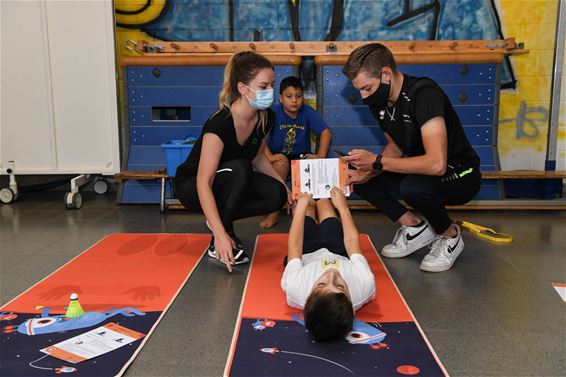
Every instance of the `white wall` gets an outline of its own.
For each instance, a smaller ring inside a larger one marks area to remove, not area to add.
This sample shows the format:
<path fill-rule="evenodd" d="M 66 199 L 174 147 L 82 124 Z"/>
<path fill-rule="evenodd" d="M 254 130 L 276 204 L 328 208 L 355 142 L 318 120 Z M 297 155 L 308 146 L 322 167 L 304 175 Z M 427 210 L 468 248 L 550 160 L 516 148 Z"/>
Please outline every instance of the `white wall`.
<path fill-rule="evenodd" d="M 1 0 L 1 65 L 1 100 L 0 155 L 1 173 L 5 173 L 8 161 L 15 161 L 15 174 L 95 173 L 110 174 L 120 171 L 115 68 L 113 10 L 112 1 L 47 1 L 43 0 L 25 1 Z"/>
<path fill-rule="evenodd" d="M 0 137 L 1 152 L 0 159 L 3 169 L 8 160 L 14 160 L 23 167 L 33 167 L 38 170 L 50 170 L 56 168 L 56 155 L 54 146 L 53 121 L 48 45 L 45 31 L 46 27 L 44 15 L 45 11 L 44 4 L 39 2 L 28 2 L 2 1 L 1 38 L 1 114 Z"/>

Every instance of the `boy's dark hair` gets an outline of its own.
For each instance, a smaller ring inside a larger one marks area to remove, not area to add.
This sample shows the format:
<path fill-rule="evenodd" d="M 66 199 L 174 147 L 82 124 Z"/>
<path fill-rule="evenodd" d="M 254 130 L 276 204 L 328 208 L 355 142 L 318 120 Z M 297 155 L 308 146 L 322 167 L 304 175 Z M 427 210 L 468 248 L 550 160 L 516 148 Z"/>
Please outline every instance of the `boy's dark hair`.
<path fill-rule="evenodd" d="M 308 298 L 304 308 L 304 312 L 305 326 L 312 335 L 316 341 L 325 342 L 330 342 L 342 339 L 352 330 L 354 315 L 352 304 L 350 300 L 345 293 L 328 292 L 314 291 Z"/>
<path fill-rule="evenodd" d="M 357 48 L 352 52 L 343 68 L 342 72 L 348 79 L 353 80 L 362 70 L 374 77 L 379 78 L 383 67 L 388 67 L 395 73 L 397 73 L 397 65 L 391 51 L 385 46 L 379 43 L 370 43 Z"/>
<path fill-rule="evenodd" d="M 288 76 L 281 81 L 279 88 L 279 93 L 282 94 L 284 90 L 288 88 L 289 87 L 293 87 L 301 90 L 304 91 L 304 88 L 302 83 L 300 79 L 294 76 Z"/>

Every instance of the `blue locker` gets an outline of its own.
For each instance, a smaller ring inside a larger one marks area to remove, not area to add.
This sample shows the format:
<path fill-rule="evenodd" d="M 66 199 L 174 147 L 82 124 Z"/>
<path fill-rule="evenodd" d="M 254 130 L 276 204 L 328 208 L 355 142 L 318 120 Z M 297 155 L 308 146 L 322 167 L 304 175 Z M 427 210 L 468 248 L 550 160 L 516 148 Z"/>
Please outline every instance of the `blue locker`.
<path fill-rule="evenodd" d="M 441 86 L 454 106 L 461 105 L 492 105 L 496 103 L 496 85 L 448 85 L 446 84 Z M 336 86 L 329 86 L 323 89 L 323 106 L 364 106 L 358 90 L 351 86 L 340 87 Z"/>
<path fill-rule="evenodd" d="M 161 106 L 128 106 L 128 124 L 131 126 L 153 126 L 157 127 L 164 126 L 170 127 L 171 126 L 181 127 L 194 126 L 202 126 L 207 119 L 218 109 L 218 105 L 214 106 L 188 106 L 190 115 L 189 119 L 180 119 L 176 120 L 172 119 L 167 119 L 159 110 L 164 108 Z"/>
<path fill-rule="evenodd" d="M 323 117 L 329 126 L 345 126 L 368 125 L 376 125 L 377 122 L 366 105 L 361 106 L 349 106 L 345 107 L 331 106 L 324 106 L 323 111 Z M 493 106 L 454 106 L 463 126 L 482 126 L 493 127 L 493 123 L 494 111 Z"/>
<path fill-rule="evenodd" d="M 470 84 L 474 85 L 481 84 L 494 84 L 498 82 L 498 69 L 496 64 L 417 64 L 413 65 L 399 65 L 398 67 L 401 72 L 414 76 L 421 77 L 428 77 L 436 81 L 439 85 L 456 83 L 461 84 Z M 352 85 L 342 72 L 342 66 L 323 66 L 323 84 L 325 87 L 332 85 L 341 87 Z"/>
<path fill-rule="evenodd" d="M 214 104 L 218 105 L 218 95 L 222 87 L 208 87 L 200 86 L 180 87 L 174 86 L 170 87 L 160 86 L 138 86 L 128 88 L 128 106 L 210 106 Z"/>
<path fill-rule="evenodd" d="M 176 139 L 177 140 L 184 139 L 189 135 L 198 136 L 202 130 L 202 126 L 172 127 L 159 126 L 161 127 L 130 127 L 130 141 L 131 145 L 160 145 L 170 140 Z"/>
<path fill-rule="evenodd" d="M 478 146 L 485 145 L 492 146 L 494 141 L 493 136 L 493 127 L 487 126 L 464 126 L 463 128 L 466 135 L 471 145 Z"/>
<path fill-rule="evenodd" d="M 459 116 L 468 139 L 480 157 L 482 171 L 491 171 L 500 169 L 497 148 L 497 130 L 495 126 L 499 101 L 499 66 L 495 64 L 432 64 L 430 65 L 402 65 L 398 68 L 404 73 L 419 77 L 423 76 L 433 78 L 446 93 Z M 333 132 L 333 147 L 345 151 L 358 147 L 378 152 L 385 144 L 385 139 L 375 120 L 361 99 L 359 93 L 342 73 L 342 66 L 319 66 L 318 88 L 318 110 Z M 502 198 L 502 185 L 494 180 L 483 180 L 477 199 L 493 199 Z"/>
<path fill-rule="evenodd" d="M 126 170 L 158 170 L 165 167 L 165 154 L 160 144 L 173 139 L 183 139 L 189 134 L 198 136 L 204 123 L 218 108 L 218 96 L 222 88 L 224 70 L 224 66 L 131 66 L 125 68 L 124 92 L 126 97 L 126 107 L 129 142 L 128 159 L 126 163 Z M 120 203 L 159 203 L 160 183 L 155 181 L 124 181 Z M 284 77 L 297 74 L 297 67 L 289 66 L 275 66 L 276 83 L 280 82 Z M 274 89 L 278 94 L 278 87 Z"/>
<path fill-rule="evenodd" d="M 160 145 L 131 145 L 129 149 L 128 158 L 128 170 L 138 170 L 136 169 L 130 168 L 130 165 L 153 165 L 163 167 L 165 167 L 165 159 L 163 150 Z"/>
<path fill-rule="evenodd" d="M 345 127 L 337 126 L 332 128 L 332 146 L 356 146 L 365 148 L 369 146 L 385 146 L 386 141 L 382 131 L 378 126 L 353 126 Z"/>
<path fill-rule="evenodd" d="M 157 67 L 151 66 L 135 66 L 127 68 L 127 87 L 138 86 L 206 86 L 221 87 L 223 82 L 224 66 L 194 66 L 189 68 L 182 66 L 161 66 Z"/>

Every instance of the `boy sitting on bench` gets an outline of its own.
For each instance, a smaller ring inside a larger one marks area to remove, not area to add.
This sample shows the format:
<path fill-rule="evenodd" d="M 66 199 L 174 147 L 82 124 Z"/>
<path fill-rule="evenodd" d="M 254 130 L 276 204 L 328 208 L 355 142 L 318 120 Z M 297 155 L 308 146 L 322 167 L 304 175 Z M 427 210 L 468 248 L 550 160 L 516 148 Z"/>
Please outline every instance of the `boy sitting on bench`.
<path fill-rule="evenodd" d="M 289 233 L 288 254 L 284 263 L 286 265 L 281 282 L 281 287 L 285 291 L 288 305 L 304 310 L 305 326 L 317 341 L 332 341 L 341 339 L 351 331 L 355 311 L 375 297 L 375 280 L 367 261 L 361 251 L 358 233 L 344 195 L 338 188 L 334 187 L 331 191 L 331 200 L 321 199 L 315 203 L 311 194 L 302 193 L 297 202 L 294 216 Z M 342 222 L 337 218 L 334 206 L 339 212 Z"/>

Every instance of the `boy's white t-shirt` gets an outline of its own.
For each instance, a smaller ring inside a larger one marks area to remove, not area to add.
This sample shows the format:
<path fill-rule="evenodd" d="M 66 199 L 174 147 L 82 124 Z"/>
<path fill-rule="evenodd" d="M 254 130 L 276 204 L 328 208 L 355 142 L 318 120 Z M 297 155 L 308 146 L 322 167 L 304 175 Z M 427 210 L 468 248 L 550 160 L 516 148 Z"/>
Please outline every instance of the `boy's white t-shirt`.
<path fill-rule="evenodd" d="M 352 254 L 349 259 L 345 257 L 332 253 L 327 248 L 322 248 L 314 252 L 302 256 L 302 259 L 296 258 L 289 261 L 284 271 L 281 282 L 281 287 L 285 291 L 288 305 L 296 308 L 303 309 L 315 282 L 328 268 L 335 268 L 346 282 L 351 298 L 354 311 L 356 311 L 369 301 L 375 297 L 375 280 L 367 261 L 363 255 L 359 254 Z"/>

